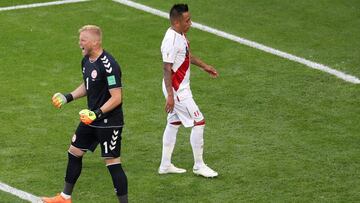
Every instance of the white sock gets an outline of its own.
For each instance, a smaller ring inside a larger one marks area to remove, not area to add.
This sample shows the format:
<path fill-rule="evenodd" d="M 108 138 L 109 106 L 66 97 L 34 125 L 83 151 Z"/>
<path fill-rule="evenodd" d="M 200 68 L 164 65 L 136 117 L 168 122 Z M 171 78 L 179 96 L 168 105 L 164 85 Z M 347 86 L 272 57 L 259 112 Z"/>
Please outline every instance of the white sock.
<path fill-rule="evenodd" d="M 68 195 L 62 192 L 61 193 L 60 195 L 65 199 L 70 199 L 71 197 L 71 195 Z"/>
<path fill-rule="evenodd" d="M 203 165 L 205 165 L 204 161 L 203 160 L 203 151 L 204 141 L 203 137 L 204 129 L 205 125 L 197 125 L 199 126 L 194 126 L 192 129 L 190 139 L 191 144 L 194 157 L 194 168 L 198 168 Z"/>
<path fill-rule="evenodd" d="M 163 141 L 162 156 L 160 167 L 162 168 L 166 168 L 170 166 L 171 164 L 171 158 L 174 147 L 175 146 L 177 133 L 180 126 L 181 125 L 173 125 L 168 123 L 164 131 L 163 137 Z"/>

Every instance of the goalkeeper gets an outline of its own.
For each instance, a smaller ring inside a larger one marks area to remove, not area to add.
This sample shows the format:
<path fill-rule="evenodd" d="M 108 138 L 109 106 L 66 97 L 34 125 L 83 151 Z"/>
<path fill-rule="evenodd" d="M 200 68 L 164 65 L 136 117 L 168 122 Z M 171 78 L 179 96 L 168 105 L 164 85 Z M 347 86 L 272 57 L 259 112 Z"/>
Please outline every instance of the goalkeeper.
<path fill-rule="evenodd" d="M 62 108 L 65 104 L 82 97 L 87 96 L 88 108 L 80 111 L 79 114 L 81 121 L 77 128 L 75 133 L 72 138 L 71 144 L 68 150 L 68 160 L 63 191 L 58 195 L 50 198 L 46 197 L 42 198 L 43 201 L 49 203 L 71 203 L 71 197 L 73 189 L 82 169 L 82 158 L 87 150 L 94 151 L 99 143 L 101 147 L 101 154 L 110 173 L 117 197 L 120 203 L 124 203 L 128 202 L 127 193 L 127 178 L 122 168 L 120 159 L 121 141 L 121 136 L 123 124 L 121 72 L 120 67 L 113 57 L 102 48 L 102 33 L 99 27 L 92 25 L 86 25 L 79 30 L 79 44 L 82 51 L 83 57 L 81 65 L 83 77 L 83 83 L 69 94 L 56 93 L 51 99 L 55 107 Z"/>

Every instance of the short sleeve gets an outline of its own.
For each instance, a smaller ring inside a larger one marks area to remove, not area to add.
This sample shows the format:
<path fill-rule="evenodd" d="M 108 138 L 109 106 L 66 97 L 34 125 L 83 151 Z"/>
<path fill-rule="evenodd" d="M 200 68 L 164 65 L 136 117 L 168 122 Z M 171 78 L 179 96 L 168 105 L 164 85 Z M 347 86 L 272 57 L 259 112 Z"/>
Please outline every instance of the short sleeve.
<path fill-rule="evenodd" d="M 176 54 L 176 51 L 174 43 L 174 39 L 168 38 L 166 38 L 162 43 L 161 49 L 162 57 L 163 62 L 172 63 L 174 63 Z"/>
<path fill-rule="evenodd" d="M 84 69 L 85 57 L 84 57 L 81 62 L 81 69 L 82 73 L 84 73 Z"/>
<path fill-rule="evenodd" d="M 102 59 L 101 57 L 102 64 L 105 71 L 106 83 L 107 81 L 108 89 L 110 89 L 120 87 L 122 87 L 121 75 L 121 71 L 120 66 L 115 60 L 109 57 L 106 57 L 106 54 Z"/>

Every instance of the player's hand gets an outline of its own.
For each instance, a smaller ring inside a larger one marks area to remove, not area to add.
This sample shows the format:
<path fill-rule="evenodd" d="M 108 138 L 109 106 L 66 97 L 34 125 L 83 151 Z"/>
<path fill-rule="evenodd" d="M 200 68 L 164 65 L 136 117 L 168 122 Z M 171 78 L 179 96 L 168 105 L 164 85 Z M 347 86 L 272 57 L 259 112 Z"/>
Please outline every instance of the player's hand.
<path fill-rule="evenodd" d="M 212 78 L 217 78 L 219 75 L 216 69 L 213 67 L 209 65 L 206 65 L 204 69 L 205 71 L 209 73 Z"/>
<path fill-rule="evenodd" d="M 168 96 L 166 102 L 165 106 L 165 110 L 167 113 L 171 113 L 173 111 L 174 107 L 174 97 L 172 96 Z"/>
<path fill-rule="evenodd" d="M 66 98 L 63 94 L 59 93 L 55 93 L 52 98 L 52 102 L 55 107 L 57 108 L 61 108 L 61 106 L 67 103 L 67 99 Z"/>
<path fill-rule="evenodd" d="M 89 125 L 97 118 L 96 114 L 92 111 L 87 109 L 84 109 L 79 112 L 81 122 L 87 125 Z"/>

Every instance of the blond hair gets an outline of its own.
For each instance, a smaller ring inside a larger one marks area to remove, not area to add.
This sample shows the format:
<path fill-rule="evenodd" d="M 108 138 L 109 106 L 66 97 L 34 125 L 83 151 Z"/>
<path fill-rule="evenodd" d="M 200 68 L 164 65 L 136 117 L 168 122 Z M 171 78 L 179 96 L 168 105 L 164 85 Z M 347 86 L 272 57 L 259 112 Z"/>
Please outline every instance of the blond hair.
<path fill-rule="evenodd" d="M 95 40 L 98 40 L 101 44 L 102 40 L 102 33 L 101 28 L 95 25 L 87 25 L 83 26 L 83 27 L 79 29 L 79 33 L 86 31 L 90 32 L 95 38 Z"/>

